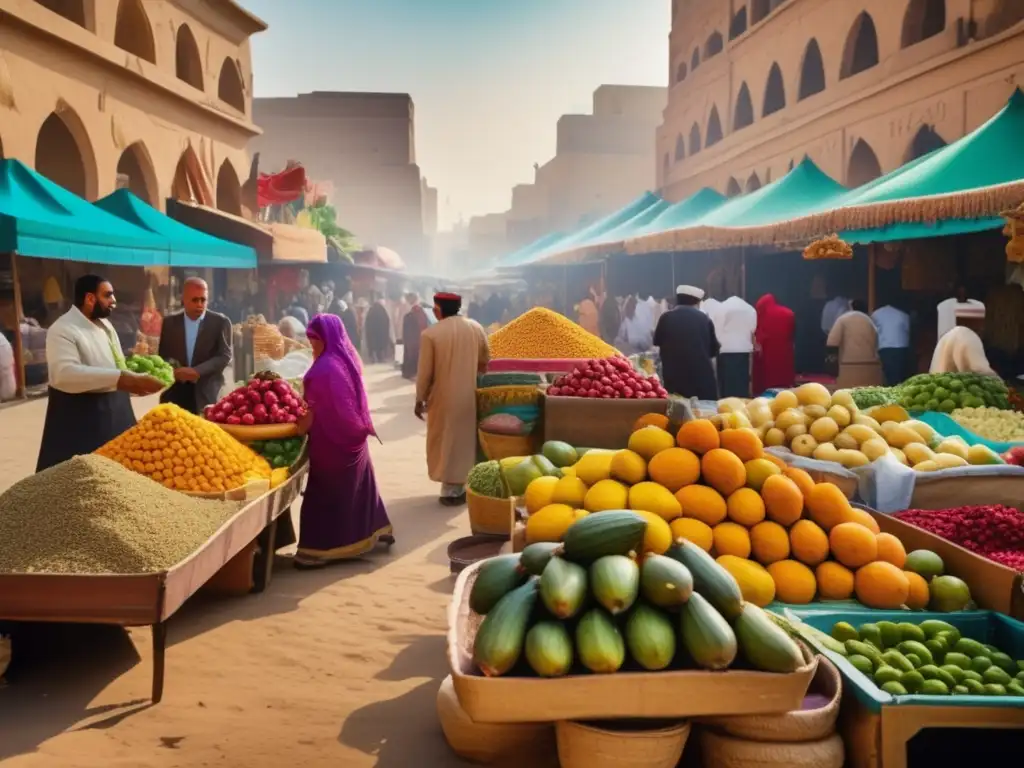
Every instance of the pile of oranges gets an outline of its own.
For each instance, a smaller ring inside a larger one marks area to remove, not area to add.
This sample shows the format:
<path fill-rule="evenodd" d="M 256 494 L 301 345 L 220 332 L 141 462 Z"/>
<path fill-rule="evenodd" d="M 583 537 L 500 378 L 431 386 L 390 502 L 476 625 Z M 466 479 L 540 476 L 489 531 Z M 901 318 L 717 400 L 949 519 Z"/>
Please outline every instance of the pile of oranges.
<path fill-rule="evenodd" d="M 251 479 L 270 479 L 271 469 L 266 460 L 215 425 L 172 404 L 161 404 L 149 412 L 133 427 L 98 449 L 96 453 L 119 463 L 123 466 L 162 484 L 167 488 L 192 493 L 218 493 L 242 487 Z"/>

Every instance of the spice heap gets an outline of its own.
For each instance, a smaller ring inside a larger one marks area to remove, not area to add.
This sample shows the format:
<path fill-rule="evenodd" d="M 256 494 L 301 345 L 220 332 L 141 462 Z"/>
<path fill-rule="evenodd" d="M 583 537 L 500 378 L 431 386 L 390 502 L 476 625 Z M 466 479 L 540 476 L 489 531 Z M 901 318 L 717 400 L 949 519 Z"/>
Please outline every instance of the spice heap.
<path fill-rule="evenodd" d="M 99 449 L 96 453 L 117 462 L 123 466 L 162 484 L 166 488 L 181 491 L 211 493 L 222 492 L 240 487 L 253 478 L 270 478 L 270 466 L 266 460 L 213 424 L 172 404 L 162 404 L 153 409 L 135 426 Z"/>
<path fill-rule="evenodd" d="M 23 479 L 0 496 L 0 573 L 105 573 L 134 574 L 165 570 L 182 561 L 209 539 L 240 507 L 234 502 L 195 499 L 168 489 L 99 455 L 80 456 Z"/>
<path fill-rule="evenodd" d="M 619 355 L 616 349 L 561 315 L 545 308 L 538 307 L 526 312 L 491 335 L 488 339 L 491 357 L 495 359 L 576 359 L 605 358 Z"/>

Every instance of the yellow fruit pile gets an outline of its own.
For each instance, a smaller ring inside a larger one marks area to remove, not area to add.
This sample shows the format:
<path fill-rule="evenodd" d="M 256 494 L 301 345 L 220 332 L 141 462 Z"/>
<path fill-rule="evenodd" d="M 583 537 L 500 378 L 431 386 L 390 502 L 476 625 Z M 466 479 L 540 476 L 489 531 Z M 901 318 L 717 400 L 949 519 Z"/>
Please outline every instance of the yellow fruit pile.
<path fill-rule="evenodd" d="M 266 460 L 215 425 L 172 404 L 161 404 L 147 413 L 136 425 L 100 448 L 95 452 L 172 489 L 189 492 L 216 493 L 239 488 L 252 478 L 270 479 L 271 469 Z"/>
<path fill-rule="evenodd" d="M 615 348 L 558 313 L 538 306 L 523 314 L 490 335 L 488 341 L 491 357 L 495 359 L 580 359 L 613 357 L 619 354 Z"/>
<path fill-rule="evenodd" d="M 617 509 L 632 509 L 649 520 L 642 551 L 663 554 L 678 537 L 688 539 L 713 555 L 736 579 L 746 600 L 763 607 L 773 600 L 804 605 L 815 599 L 841 600 L 853 597 L 872 608 L 925 608 L 928 601 L 928 586 L 920 576 L 903 570 L 907 553 L 898 538 L 881 532 L 870 513 L 853 508 L 838 487 L 830 483 L 815 483 L 807 473 L 765 453 L 761 439 L 751 427 L 719 430 L 711 419 L 686 422 L 675 437 L 659 426 L 644 426 L 634 431 L 625 450 L 588 452 L 560 478 L 546 477 L 533 481 L 526 490 L 526 542 L 559 541 L 568 527 L 582 515 Z"/>
<path fill-rule="evenodd" d="M 994 464 L 992 451 L 981 445 L 969 446 L 961 437 L 943 438 L 927 423 L 910 419 L 902 408 L 887 405 L 861 414 L 847 389 L 831 393 L 820 383 L 807 383 L 793 390 L 782 391 L 773 399 L 759 398 L 746 402 L 734 397 L 719 401 L 719 414 L 712 419 L 723 428 L 753 428 L 766 446 L 785 446 L 799 456 L 838 463 L 847 468 L 863 466 L 890 454 L 903 464 L 923 472 L 977 464 Z"/>

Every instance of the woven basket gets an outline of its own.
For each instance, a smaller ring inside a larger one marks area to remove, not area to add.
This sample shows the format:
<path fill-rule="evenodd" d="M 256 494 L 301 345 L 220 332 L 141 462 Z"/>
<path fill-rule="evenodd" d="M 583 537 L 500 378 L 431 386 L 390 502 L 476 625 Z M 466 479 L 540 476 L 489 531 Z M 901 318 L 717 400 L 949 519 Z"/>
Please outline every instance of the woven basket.
<path fill-rule="evenodd" d="M 534 434 L 526 435 L 503 435 L 488 433 L 478 430 L 478 437 L 481 448 L 488 460 L 499 460 L 512 457 L 527 456 L 534 454 L 536 447 L 536 438 Z"/>
<path fill-rule="evenodd" d="M 501 499 L 479 495 L 467 487 L 466 492 L 470 524 L 472 533 L 502 536 L 506 538 L 511 538 L 512 528 L 512 507 L 509 499 Z"/>
<path fill-rule="evenodd" d="M 800 743 L 761 742 L 733 738 L 701 729 L 700 746 L 703 767 L 712 768 L 842 768 L 845 757 L 843 740 L 837 732 L 820 740 Z"/>
<path fill-rule="evenodd" d="M 686 722 L 659 728 L 654 724 L 641 721 L 630 723 L 623 721 L 621 729 L 607 729 L 570 721 L 556 722 L 556 735 L 559 760 L 562 768 L 630 768 L 637 765 L 646 768 L 676 768 L 690 733 L 690 724 Z"/>

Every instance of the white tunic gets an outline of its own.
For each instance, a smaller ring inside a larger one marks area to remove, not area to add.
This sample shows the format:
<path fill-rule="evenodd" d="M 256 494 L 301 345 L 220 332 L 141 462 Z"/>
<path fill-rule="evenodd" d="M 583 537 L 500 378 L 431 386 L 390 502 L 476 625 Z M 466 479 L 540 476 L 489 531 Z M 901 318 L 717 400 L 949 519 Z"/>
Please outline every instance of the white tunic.
<path fill-rule="evenodd" d="M 937 338 L 940 338 L 957 326 L 957 310 L 974 310 L 983 312 L 985 308 L 985 303 L 972 299 L 962 303 L 955 298 L 949 298 L 937 304 Z"/>
<path fill-rule="evenodd" d="M 930 368 L 930 374 L 970 372 L 987 375 L 996 375 L 990 366 L 981 338 L 972 330 L 963 326 L 956 326 L 941 337 L 936 346 Z"/>
<path fill-rule="evenodd" d="M 51 387 L 69 394 L 115 391 L 121 373 L 114 355 L 114 345 L 119 343 L 112 325 L 105 318 L 98 325 L 86 318 L 78 308 L 72 307 L 52 324 L 47 333 L 46 350 L 49 383 Z"/>

